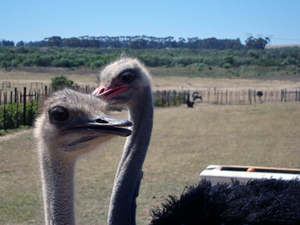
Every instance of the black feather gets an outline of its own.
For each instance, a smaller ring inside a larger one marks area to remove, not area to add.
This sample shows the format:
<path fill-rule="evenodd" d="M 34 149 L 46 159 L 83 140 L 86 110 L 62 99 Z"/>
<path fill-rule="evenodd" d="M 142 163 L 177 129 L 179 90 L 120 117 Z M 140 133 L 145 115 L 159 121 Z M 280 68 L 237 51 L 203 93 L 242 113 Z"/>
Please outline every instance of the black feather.
<path fill-rule="evenodd" d="M 300 182 L 298 179 L 290 180 L 262 179 L 264 180 L 253 180 L 243 185 L 237 181 L 232 181 L 232 183 L 220 183 L 214 186 L 211 185 L 210 181 L 202 180 L 195 186 L 186 187 L 184 192 L 179 199 L 174 196 L 170 196 L 166 203 L 162 204 L 162 208 L 157 208 L 151 212 L 152 216 L 151 225 L 196 225 L 200 224 L 219 225 L 248 225 L 261 224 L 265 225 L 294 224 L 300 224 Z"/>

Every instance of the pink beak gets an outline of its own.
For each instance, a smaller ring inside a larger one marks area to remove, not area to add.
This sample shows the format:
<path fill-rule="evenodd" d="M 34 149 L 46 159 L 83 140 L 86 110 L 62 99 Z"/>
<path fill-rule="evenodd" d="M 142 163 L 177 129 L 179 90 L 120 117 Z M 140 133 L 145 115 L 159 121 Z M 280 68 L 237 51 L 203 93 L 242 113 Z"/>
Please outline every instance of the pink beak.
<path fill-rule="evenodd" d="M 124 85 L 116 87 L 111 87 L 113 88 L 102 86 L 101 85 L 97 88 L 96 88 L 92 94 L 98 97 L 102 97 L 106 99 L 110 99 L 112 98 L 119 93 L 125 90 L 130 86 L 126 84 L 127 85 Z"/>

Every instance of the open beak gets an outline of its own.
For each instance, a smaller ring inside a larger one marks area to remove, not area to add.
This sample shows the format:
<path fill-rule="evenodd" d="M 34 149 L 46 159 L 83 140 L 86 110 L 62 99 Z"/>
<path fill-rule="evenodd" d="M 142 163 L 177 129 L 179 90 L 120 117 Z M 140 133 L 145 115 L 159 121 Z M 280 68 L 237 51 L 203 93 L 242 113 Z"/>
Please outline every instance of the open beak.
<path fill-rule="evenodd" d="M 132 122 L 128 120 L 123 120 L 112 118 L 107 116 L 103 116 L 98 118 L 93 121 L 90 121 L 74 125 L 68 127 L 66 128 L 74 131 L 74 130 L 86 133 L 89 134 L 86 136 L 93 136 L 110 135 L 116 135 L 126 137 L 130 135 L 131 135 L 132 131 L 122 127 L 127 127 L 132 126 Z"/>
<path fill-rule="evenodd" d="M 100 97 L 106 99 L 110 99 L 117 95 L 119 93 L 127 89 L 130 86 L 127 84 L 125 85 L 123 85 L 115 87 L 105 87 L 100 85 L 99 87 L 95 89 L 95 90 L 92 94 L 98 97 Z"/>

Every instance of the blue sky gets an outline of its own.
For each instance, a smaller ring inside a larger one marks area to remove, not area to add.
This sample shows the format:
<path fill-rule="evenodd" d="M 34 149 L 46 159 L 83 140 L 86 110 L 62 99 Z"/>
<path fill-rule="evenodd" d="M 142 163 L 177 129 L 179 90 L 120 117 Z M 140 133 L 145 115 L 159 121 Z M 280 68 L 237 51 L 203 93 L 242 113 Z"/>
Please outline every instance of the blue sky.
<path fill-rule="evenodd" d="M 131 0 L 53 0 L 49 1 L 39 0 L 5 0 L 1 2 L 0 17 L 0 39 L 11 40 L 17 42 L 22 40 L 27 42 L 42 40 L 47 37 L 58 36 L 64 38 L 84 36 L 128 36 L 143 35 L 159 37 L 173 36 L 177 41 L 179 37 L 197 37 L 201 39 L 213 37 L 220 39 L 233 39 L 240 38 L 242 44 L 247 39 L 247 35 L 251 34 L 255 37 L 264 37 L 272 35 L 271 45 L 294 44 L 300 44 L 300 0 L 294 0 L 169 0 Z"/>

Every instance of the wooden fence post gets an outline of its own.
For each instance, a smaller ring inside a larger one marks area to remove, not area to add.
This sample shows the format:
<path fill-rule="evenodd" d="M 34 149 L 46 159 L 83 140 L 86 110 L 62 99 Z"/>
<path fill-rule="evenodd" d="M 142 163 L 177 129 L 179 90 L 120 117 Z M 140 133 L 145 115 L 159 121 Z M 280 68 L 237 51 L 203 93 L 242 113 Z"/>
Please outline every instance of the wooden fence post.
<path fill-rule="evenodd" d="M 13 102 L 17 103 L 17 96 L 18 98 L 17 92 L 17 88 L 15 86 L 14 93 L 15 91 L 14 98 L 15 96 L 15 101 Z"/>
<path fill-rule="evenodd" d="M 228 97 L 228 90 L 226 88 L 226 103 L 227 105 Z"/>
<path fill-rule="evenodd" d="M 210 88 L 208 91 L 208 103 L 209 105 L 210 95 Z"/>
<path fill-rule="evenodd" d="M 19 118 L 18 120 L 19 116 L 18 114 L 19 108 L 19 102 L 17 98 L 18 98 L 18 92 L 16 87 L 15 89 L 15 95 L 17 107 L 16 118 L 16 127 L 19 127 Z"/>
<path fill-rule="evenodd" d="M 11 90 L 10 95 L 10 102 L 12 106 L 13 100 L 12 102 L 13 97 L 12 99 L 13 93 Z"/>
<path fill-rule="evenodd" d="M 169 92 L 167 94 L 168 106 L 171 106 L 170 91 L 169 89 Z"/>
<path fill-rule="evenodd" d="M 284 94 L 284 98 L 286 103 L 286 96 L 287 90 L 285 88 Z"/>
<path fill-rule="evenodd" d="M 5 107 L 7 99 L 7 93 L 3 93 L 4 100 L 4 104 L 3 119 L 3 127 L 5 131 L 6 129 L 6 125 L 5 127 L 6 123 L 5 125 L 6 111 L 6 107 Z"/>
<path fill-rule="evenodd" d="M 249 100 L 250 106 L 252 102 L 252 92 L 249 88 L 249 90 L 248 94 Z"/>
<path fill-rule="evenodd" d="M 271 89 L 270 95 L 272 98 L 272 104 L 273 102 L 273 97 L 274 99 L 273 95 L 274 97 L 273 92 Z"/>
<path fill-rule="evenodd" d="M 24 87 L 23 96 L 23 124 L 25 127 L 26 123 L 26 87 Z"/>
<path fill-rule="evenodd" d="M 222 105 L 223 95 L 223 89 L 221 92 L 221 103 Z"/>
<path fill-rule="evenodd" d="M 265 90 L 265 103 L 267 103 L 267 90 Z"/>

